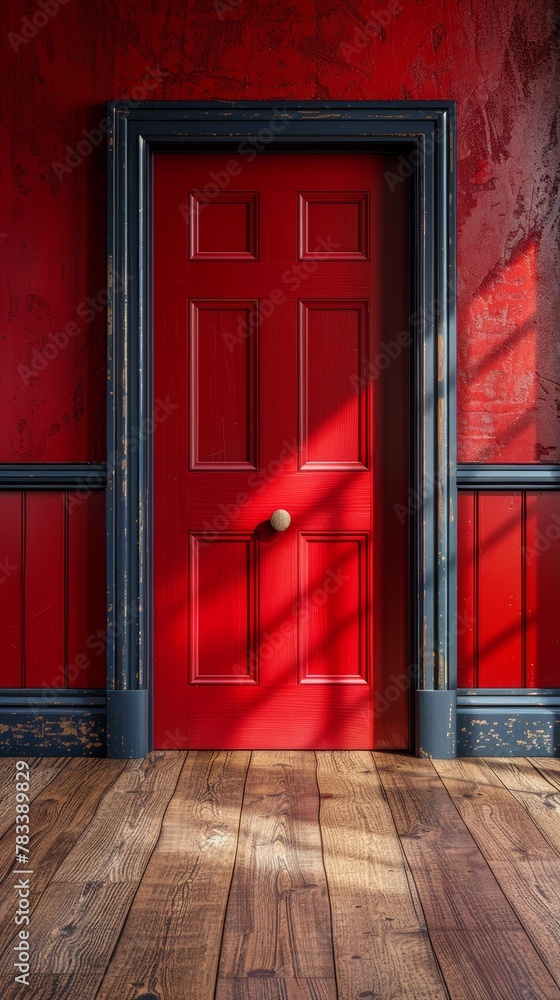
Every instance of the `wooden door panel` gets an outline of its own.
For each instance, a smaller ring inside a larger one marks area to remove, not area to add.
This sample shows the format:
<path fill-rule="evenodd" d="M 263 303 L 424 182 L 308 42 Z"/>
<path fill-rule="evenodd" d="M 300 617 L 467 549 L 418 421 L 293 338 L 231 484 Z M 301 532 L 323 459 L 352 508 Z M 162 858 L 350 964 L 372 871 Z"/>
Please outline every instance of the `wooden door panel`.
<path fill-rule="evenodd" d="M 368 661 L 369 583 L 368 535 L 316 534 L 301 532 L 299 536 L 299 579 L 298 612 L 300 621 L 299 632 L 299 675 L 301 683 L 329 684 L 368 683 Z"/>
<path fill-rule="evenodd" d="M 334 192 L 323 191 L 300 193 L 299 208 L 300 259 L 339 260 L 368 260 L 369 212 L 369 196 L 367 192 Z"/>
<path fill-rule="evenodd" d="M 190 389 L 191 469 L 255 469 L 257 465 L 257 428 L 258 424 L 257 355 L 258 334 L 255 330 L 249 337 L 243 334 L 252 330 L 251 319 L 256 312 L 257 302 L 216 300 L 190 301 L 191 384 Z"/>
<path fill-rule="evenodd" d="M 371 410 L 371 392 L 356 388 L 368 356 L 369 329 L 367 303 L 354 300 L 345 301 L 324 299 L 300 302 L 300 364 L 299 375 L 300 397 L 300 440 L 302 448 L 302 467 L 343 468 L 368 468 Z"/>
<path fill-rule="evenodd" d="M 258 594 L 255 542 L 253 533 L 242 534 L 230 532 L 217 535 L 210 540 L 193 532 L 190 536 L 190 572 L 191 588 L 189 605 L 190 613 L 191 659 L 190 682 L 194 684 L 255 683 L 257 656 L 255 646 L 256 630 L 255 617 Z"/>
<path fill-rule="evenodd" d="M 169 395 L 177 409 L 155 439 L 155 546 L 156 746 L 172 736 L 174 746 L 223 748 L 372 747 L 375 683 L 383 686 L 392 669 L 406 670 L 406 527 L 390 511 L 407 474 L 406 360 L 401 355 L 385 382 L 393 401 L 384 403 L 374 366 L 377 346 L 398 336 L 407 295 L 406 253 L 405 199 L 397 196 L 399 249 L 384 246 L 391 230 L 383 216 L 383 161 L 367 155 L 268 155 L 257 158 L 210 197 L 204 194 L 209 176 L 228 177 L 221 154 L 159 155 L 155 163 L 154 260 L 155 396 Z M 407 690 L 380 725 L 397 732 L 388 745 L 406 745 Z M 389 447 L 392 457 L 386 470 L 389 487 L 381 503 L 376 477 Z M 289 530 L 275 533 L 269 519 L 278 507 L 290 511 Z M 384 588 L 391 603 L 387 618 L 392 625 L 381 642 Z M 377 423 L 395 404 L 395 391 L 401 393 L 399 418 Z M 396 575 L 394 581 L 378 579 L 380 567 Z M 379 650 L 396 654 L 380 661 Z M 400 435 L 398 449 L 388 444 Z"/>

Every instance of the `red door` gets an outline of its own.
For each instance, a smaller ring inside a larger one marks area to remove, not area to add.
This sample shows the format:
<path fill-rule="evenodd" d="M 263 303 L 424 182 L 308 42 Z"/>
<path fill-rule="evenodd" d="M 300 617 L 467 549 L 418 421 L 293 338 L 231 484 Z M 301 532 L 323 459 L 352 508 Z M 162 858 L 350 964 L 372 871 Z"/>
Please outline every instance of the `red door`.
<path fill-rule="evenodd" d="M 269 153 L 252 158 L 217 154 L 160 154 L 155 162 L 154 239 L 155 396 L 161 411 L 154 423 L 155 481 L 155 745 L 200 748 L 358 748 L 408 745 L 406 519 L 393 508 L 405 498 L 408 454 L 406 350 L 401 332 L 406 315 L 406 190 L 391 191 L 383 177 L 388 161 L 368 154 Z"/>

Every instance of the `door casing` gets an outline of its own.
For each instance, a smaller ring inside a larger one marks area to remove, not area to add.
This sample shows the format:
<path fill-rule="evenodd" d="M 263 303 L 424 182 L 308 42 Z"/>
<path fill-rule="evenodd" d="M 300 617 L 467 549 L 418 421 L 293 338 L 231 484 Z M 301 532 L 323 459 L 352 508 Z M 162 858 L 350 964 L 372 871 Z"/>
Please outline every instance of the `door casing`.
<path fill-rule="evenodd" d="M 152 748 L 153 614 L 152 528 L 154 407 L 152 380 L 153 340 L 151 274 L 152 157 L 159 151 L 225 150 L 252 158 L 264 149 L 392 151 L 399 154 L 399 171 L 386 179 L 389 186 L 408 179 L 411 191 L 410 276 L 411 393 L 410 482 L 407 515 L 410 526 L 410 686 L 413 691 L 416 752 L 439 758 L 456 756 L 456 645 L 455 266 L 456 244 L 455 179 L 455 102 L 331 102 L 162 102 L 110 102 L 108 232 L 107 559 L 108 572 L 107 669 L 107 754 L 112 757 L 142 757 Z"/>

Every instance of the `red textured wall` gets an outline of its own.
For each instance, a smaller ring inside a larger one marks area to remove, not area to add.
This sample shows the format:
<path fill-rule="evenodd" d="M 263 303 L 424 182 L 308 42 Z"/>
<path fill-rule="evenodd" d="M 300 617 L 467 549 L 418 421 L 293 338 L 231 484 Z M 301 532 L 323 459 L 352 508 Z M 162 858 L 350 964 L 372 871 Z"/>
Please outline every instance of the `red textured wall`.
<path fill-rule="evenodd" d="M 459 354 L 459 459 L 465 461 L 560 461 L 560 376 L 558 372 L 558 249 L 554 227 L 554 206 L 558 196 L 558 125 L 555 117 L 554 0 L 366 0 L 304 0 L 256 5 L 250 0 L 172 0 L 135 5 L 107 0 L 68 0 L 55 12 L 58 0 L 6 0 L 2 6 L 4 147 L 8 166 L 1 188 L 2 210 L 0 226 L 3 393 L 0 403 L 0 461 L 71 461 L 103 459 L 104 444 L 105 151 L 103 142 L 82 158 L 75 148 L 88 151 L 82 131 L 99 128 L 108 98 L 157 99 L 457 99 L 459 122 L 458 176 Z M 66 330 L 57 347 L 48 336 Z"/>
<path fill-rule="evenodd" d="M 117 0 L 3 0 L 1 19 L 4 176 L 0 191 L 0 306 L 1 324 L 0 461 L 100 461 L 104 459 L 105 355 L 105 100 L 110 99 L 294 99 L 345 100 L 456 99 L 458 103 L 458 233 L 459 461 L 560 462 L 560 407 L 557 207 L 559 195 L 558 138 L 558 18 L 555 0 L 344 0 L 304 0 L 257 5 L 251 0 L 203 0 L 130 5 Z M 474 649 L 467 630 L 461 638 L 463 683 L 554 683 L 547 666 L 556 648 L 539 646 L 535 637 L 547 633 L 556 615 L 544 577 L 556 559 L 554 544 L 528 569 L 521 566 L 521 546 L 533 523 L 550 526 L 549 500 L 513 498 L 514 510 L 500 512 L 491 497 L 477 507 L 479 553 L 468 549 L 475 500 L 467 494 L 460 508 L 461 601 L 477 601 L 501 571 L 499 551 L 516 545 L 515 613 L 504 604 L 503 636 L 494 635 L 496 622 L 479 617 Z M 101 523 L 101 508 L 64 528 L 56 501 L 43 495 L 45 525 L 53 517 L 59 534 L 50 538 L 52 587 L 75 597 L 50 625 L 57 644 L 45 671 L 81 644 L 69 628 L 75 607 L 81 639 L 102 625 L 102 583 L 92 544 Z M 11 553 L 18 518 L 30 519 L 27 546 L 33 538 L 35 498 L 26 512 L 20 498 L 3 500 L 4 552 Z M 72 585 L 64 532 L 71 531 L 94 567 L 87 583 Z M 2 606 L 16 632 L 27 597 L 19 577 L 3 582 Z M 25 682 L 25 645 L 13 654 L 6 685 Z M 45 640 L 30 630 L 28 666 Z M 29 574 L 33 607 L 33 550 L 19 572 Z M 103 683 L 97 659 L 87 683 Z M 43 524 L 34 540 L 41 550 L 47 534 Z M 511 665 L 502 678 L 504 656 Z"/>

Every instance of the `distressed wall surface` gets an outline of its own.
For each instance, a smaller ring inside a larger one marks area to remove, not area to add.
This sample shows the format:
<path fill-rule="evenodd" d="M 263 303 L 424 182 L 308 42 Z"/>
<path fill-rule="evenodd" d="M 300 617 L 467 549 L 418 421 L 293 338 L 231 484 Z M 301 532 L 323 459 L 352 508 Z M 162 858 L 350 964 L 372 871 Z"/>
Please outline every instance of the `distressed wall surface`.
<path fill-rule="evenodd" d="M 87 5 L 71 0 L 61 5 L 7 0 L 1 13 L 4 73 L 2 141 L 9 161 L 1 192 L 0 252 L 2 256 L 2 370 L 4 390 L 0 404 L 0 461 L 101 461 L 104 449 L 105 151 L 101 128 L 106 98 L 159 99 L 457 99 L 459 122 L 459 262 L 459 459 L 465 461 L 560 461 L 560 393 L 558 316 L 558 120 L 555 107 L 558 40 L 554 0 L 390 0 L 386 3 L 324 0 L 258 5 L 252 0 L 157 2 L 139 6 L 95 0 Z M 67 331 L 54 345 L 48 334 Z"/>

